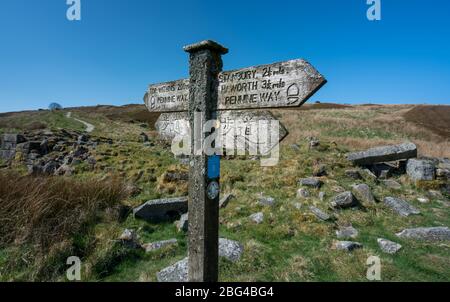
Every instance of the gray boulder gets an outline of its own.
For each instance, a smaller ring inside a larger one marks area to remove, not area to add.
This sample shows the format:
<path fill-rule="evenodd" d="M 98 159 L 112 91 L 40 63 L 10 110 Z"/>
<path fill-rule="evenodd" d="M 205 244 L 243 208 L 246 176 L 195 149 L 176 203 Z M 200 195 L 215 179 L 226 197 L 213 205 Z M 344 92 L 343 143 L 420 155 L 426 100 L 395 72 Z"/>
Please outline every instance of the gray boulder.
<path fill-rule="evenodd" d="M 301 189 L 297 190 L 297 198 L 309 198 L 310 194 L 308 190 L 304 188 L 299 188 Z"/>
<path fill-rule="evenodd" d="M 347 159 L 357 165 L 367 165 L 384 162 L 413 158 L 417 157 L 417 148 L 415 144 L 411 143 L 405 143 L 398 145 L 384 146 L 372 148 L 365 151 L 351 153 L 347 155 Z"/>
<path fill-rule="evenodd" d="M 355 169 L 345 170 L 345 175 L 350 178 L 355 179 L 357 180 L 362 178 L 362 177 L 359 171 Z"/>
<path fill-rule="evenodd" d="M 119 238 L 124 246 L 129 247 L 127 248 L 137 249 L 141 248 L 141 246 L 139 242 L 137 234 L 134 230 L 130 229 L 125 229 L 124 231 Z"/>
<path fill-rule="evenodd" d="M 54 161 L 49 161 L 51 162 L 46 163 L 43 168 L 43 171 L 41 171 L 45 174 L 50 175 L 56 174 L 55 173 L 60 166 L 60 164 Z"/>
<path fill-rule="evenodd" d="M 317 188 L 317 189 L 321 187 L 323 183 L 319 179 L 315 178 L 303 178 L 305 179 L 300 179 L 299 182 L 300 185 L 308 187 Z"/>
<path fill-rule="evenodd" d="M 418 159 L 409 159 L 407 165 L 407 170 L 406 168 L 407 173 L 411 180 L 416 181 L 420 181 L 422 180 L 427 181 L 434 180 L 436 176 L 435 173 L 435 166 L 434 162 L 430 160 Z"/>
<path fill-rule="evenodd" d="M 222 199 L 220 199 L 219 203 L 219 207 L 221 208 L 225 208 L 231 200 L 235 198 L 235 196 L 233 194 L 229 193 L 230 194 L 226 194 Z"/>
<path fill-rule="evenodd" d="M 412 206 L 407 202 L 401 199 L 392 197 L 385 197 L 384 200 L 384 204 L 391 208 L 392 209 L 398 214 L 405 217 L 410 216 L 408 215 L 420 214 L 419 210 Z"/>
<path fill-rule="evenodd" d="M 177 229 L 179 232 L 182 231 L 187 232 L 188 230 L 188 213 L 184 213 L 186 214 L 181 215 L 180 220 L 176 222 Z"/>
<path fill-rule="evenodd" d="M 362 170 L 363 173 L 362 174 L 363 178 L 367 181 L 377 181 L 377 176 L 370 170 L 366 168 Z"/>
<path fill-rule="evenodd" d="M 402 247 L 401 245 L 392 241 L 386 239 L 380 238 L 378 238 L 377 241 L 380 248 L 383 252 L 390 254 L 394 254 L 398 252 Z"/>
<path fill-rule="evenodd" d="M 357 237 L 359 233 L 358 230 L 351 226 L 346 226 L 348 227 L 341 227 L 338 231 L 337 229 L 336 234 L 337 238 L 342 239 L 353 239 Z"/>
<path fill-rule="evenodd" d="M 160 222 L 174 220 L 180 216 L 188 211 L 188 197 L 179 197 L 175 198 L 161 199 L 147 201 L 147 202 L 133 210 L 133 213 L 136 218 L 140 218 L 152 222 Z"/>
<path fill-rule="evenodd" d="M 388 179 L 390 180 L 383 180 L 382 183 L 387 187 L 390 189 L 396 190 L 400 190 L 402 187 L 402 185 L 396 181 L 394 180 Z"/>
<path fill-rule="evenodd" d="M 274 206 L 276 201 L 275 200 L 274 198 L 270 197 L 260 197 L 258 200 L 258 201 L 261 205 L 268 206 Z"/>
<path fill-rule="evenodd" d="M 319 196 L 318 194 L 320 201 L 324 201 L 326 196 L 326 193 L 324 192 L 319 192 Z"/>
<path fill-rule="evenodd" d="M 335 243 L 335 246 L 337 250 L 352 251 L 356 249 L 362 248 L 364 246 L 360 243 L 351 241 L 339 241 Z"/>
<path fill-rule="evenodd" d="M 436 177 L 440 179 L 450 179 L 450 170 L 448 169 L 442 169 L 438 168 L 437 170 L 436 168 Z"/>
<path fill-rule="evenodd" d="M 352 207 L 358 205 L 358 202 L 354 196 L 351 191 L 346 191 L 334 197 L 332 201 L 331 202 L 331 206 L 336 209 L 340 208 L 342 209 Z"/>
<path fill-rule="evenodd" d="M 151 243 L 143 244 L 142 246 L 145 250 L 147 252 L 155 251 L 168 246 L 177 244 L 177 239 L 170 239 L 168 240 L 164 240 Z"/>
<path fill-rule="evenodd" d="M 324 221 L 328 221 L 331 220 L 331 217 L 326 213 L 316 207 L 312 206 L 309 207 L 310 211 L 319 219 Z"/>
<path fill-rule="evenodd" d="M 406 229 L 396 234 L 398 237 L 406 239 L 412 239 L 422 241 L 429 241 L 433 242 L 438 241 L 450 241 L 450 229 L 447 227 L 421 227 L 419 228 Z"/>
<path fill-rule="evenodd" d="M 157 273 L 157 278 L 158 282 L 187 282 L 188 280 L 188 259 L 187 257 L 166 268 Z"/>
<path fill-rule="evenodd" d="M 242 245 L 239 242 L 223 238 L 219 238 L 219 255 L 220 257 L 224 257 L 230 261 L 235 262 L 237 262 L 241 257 L 244 249 Z"/>
<path fill-rule="evenodd" d="M 264 218 L 264 214 L 262 212 L 258 212 L 258 213 L 253 214 L 249 216 L 250 219 L 257 224 L 259 224 L 263 222 Z"/>
<path fill-rule="evenodd" d="M 360 201 L 364 203 L 370 204 L 374 204 L 376 202 L 374 197 L 370 188 L 367 184 L 357 184 L 352 187 L 352 191 L 355 197 Z"/>

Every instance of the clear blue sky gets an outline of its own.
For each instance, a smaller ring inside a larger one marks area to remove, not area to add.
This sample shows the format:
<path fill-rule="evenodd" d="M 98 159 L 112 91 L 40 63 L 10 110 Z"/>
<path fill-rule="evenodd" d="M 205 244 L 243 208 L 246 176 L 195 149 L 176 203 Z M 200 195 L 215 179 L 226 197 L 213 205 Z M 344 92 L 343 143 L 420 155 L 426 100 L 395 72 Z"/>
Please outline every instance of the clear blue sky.
<path fill-rule="evenodd" d="M 311 100 L 347 103 L 419 103 L 450 104 L 450 0 L 382 0 L 382 21 L 370 22 L 366 19 L 367 0 L 226 1 L 174 0 L 82 0 L 82 21 L 72 23 L 66 19 L 66 0 L 0 0 L 0 112 L 42 108 L 55 101 L 66 107 L 87 105 L 141 103 L 147 84 L 188 77 L 188 56 L 182 49 L 183 45 L 205 39 L 214 39 L 231 50 L 224 58 L 224 70 L 297 58 L 307 58 L 329 81 Z"/>

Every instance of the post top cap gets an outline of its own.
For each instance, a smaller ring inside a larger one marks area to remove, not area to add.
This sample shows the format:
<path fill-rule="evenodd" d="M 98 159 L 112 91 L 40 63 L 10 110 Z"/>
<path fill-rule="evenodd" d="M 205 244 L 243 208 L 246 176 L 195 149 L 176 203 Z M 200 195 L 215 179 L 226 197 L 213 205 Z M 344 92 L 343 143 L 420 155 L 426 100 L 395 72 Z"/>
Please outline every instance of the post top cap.
<path fill-rule="evenodd" d="M 221 54 L 225 54 L 228 53 L 228 49 L 219 44 L 218 43 L 211 40 L 205 40 L 200 42 L 188 45 L 183 47 L 184 51 L 191 53 L 194 52 L 206 49 L 217 52 Z"/>

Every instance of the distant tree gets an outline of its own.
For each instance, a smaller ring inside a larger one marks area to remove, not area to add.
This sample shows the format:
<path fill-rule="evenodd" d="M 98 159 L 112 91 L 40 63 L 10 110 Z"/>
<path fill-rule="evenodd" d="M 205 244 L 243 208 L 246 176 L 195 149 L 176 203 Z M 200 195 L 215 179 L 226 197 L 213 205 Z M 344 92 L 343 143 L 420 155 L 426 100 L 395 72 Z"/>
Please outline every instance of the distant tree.
<path fill-rule="evenodd" d="M 49 106 L 49 110 L 53 111 L 58 110 L 64 109 L 63 108 L 60 104 L 56 103 L 51 103 Z"/>

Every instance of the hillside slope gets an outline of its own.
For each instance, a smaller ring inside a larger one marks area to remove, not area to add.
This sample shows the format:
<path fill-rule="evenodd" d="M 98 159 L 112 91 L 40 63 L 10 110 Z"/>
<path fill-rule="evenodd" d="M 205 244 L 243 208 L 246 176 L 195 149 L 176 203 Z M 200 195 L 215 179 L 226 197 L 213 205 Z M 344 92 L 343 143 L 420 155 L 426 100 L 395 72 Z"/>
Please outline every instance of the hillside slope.
<path fill-rule="evenodd" d="M 382 281 L 450 281 L 450 242 L 441 243 L 412 241 L 394 235 L 407 227 L 450 227 L 450 198 L 438 190 L 449 181 L 413 182 L 403 174 L 394 174 L 389 178 L 401 187 L 386 186 L 381 179 L 353 179 L 347 171 L 357 169 L 363 176 L 363 170 L 352 165 L 344 156 L 350 151 L 410 140 L 417 144 L 420 155 L 435 157 L 450 157 L 450 138 L 443 133 L 421 125 L 407 113 L 415 106 L 320 106 L 325 108 L 306 106 L 301 110 L 273 110 L 274 114 L 283 122 L 290 134 L 282 143 L 280 163 L 274 167 L 261 167 L 257 161 L 245 157 L 221 161 L 221 194 L 232 193 L 235 197 L 220 213 L 220 236 L 240 242 L 244 247 L 241 259 L 236 262 L 220 259 L 220 281 L 366 281 L 367 259 L 371 256 L 379 256 L 382 262 Z M 83 133 L 84 125 L 64 118 L 66 112 L 71 111 L 73 116 L 95 125 L 95 130 L 88 136 L 86 162 L 82 161 L 69 165 L 74 172 L 62 178 L 76 182 L 80 189 L 92 193 L 86 184 L 93 180 L 101 187 L 104 181 L 119 182 L 127 189 L 127 194 L 116 193 L 106 207 L 93 207 L 88 213 L 96 212 L 75 234 L 65 230 L 60 237 L 65 244 L 54 248 L 54 254 L 45 255 L 30 237 L 23 236 L 0 241 L 0 280 L 65 280 L 65 261 L 68 255 L 79 255 L 83 264 L 83 281 L 156 281 L 156 273 L 186 256 L 187 234 L 178 231 L 174 222 L 153 223 L 133 218 L 130 209 L 152 199 L 187 195 L 186 167 L 172 156 L 169 145 L 159 141 L 152 125 L 159 115 L 148 113 L 142 104 L 121 107 L 105 106 L 66 109 L 60 112 L 32 112 L 0 115 L 0 132 L 21 132 L 31 137 L 39 132 L 51 130 L 54 136 L 61 137 L 59 128 L 73 132 L 65 145 L 67 154 L 73 151 L 72 147 Z M 355 183 L 366 183 L 379 202 L 389 196 L 402 198 L 419 210 L 421 215 L 400 216 L 382 202 L 366 204 L 361 208 L 337 210 L 330 209 L 330 202 L 341 192 L 350 191 Z M 173 238 L 179 243 L 151 252 L 127 248 L 121 245 L 118 239 L 126 228 L 135 230 L 142 244 Z M 348 252 L 336 249 L 337 231 L 352 225 L 359 233 L 353 240 L 362 244 L 363 248 Z M 13 169 L 22 175 L 28 174 L 22 158 L 16 157 L 9 165 L 3 164 L 0 172 L 5 178 L 18 177 L 9 175 Z M 378 238 L 389 239 L 402 245 L 402 249 L 395 255 L 383 253 L 377 243 Z M 320 189 L 299 186 L 299 179 L 314 176 L 322 167 L 327 173 L 317 177 L 323 184 Z M 330 221 L 321 221 L 309 210 L 312 205 L 335 218 Z M 275 201 L 274 206 L 265 206 L 257 201 L 262 197 L 272 197 Z M 264 216 L 262 223 L 255 223 L 249 216 L 260 212 Z M 311 149 L 308 144 L 311 136 L 321 141 L 319 147 Z M 0 212 L 0 221 L 9 219 L 7 212 Z M 21 218 L 22 225 L 35 220 Z M 148 141 L 143 142 L 142 131 L 148 136 Z M 61 192 L 62 199 L 71 198 L 68 194 Z M 8 186 L 20 185 L 23 181 L 15 181 Z M 44 176 L 23 176 L 38 179 Z M 56 192 L 52 200 L 59 200 Z M 49 219 L 45 214 L 38 219 Z M 77 203 L 87 203 L 81 198 Z M 8 234 L 11 229 L 1 229 Z M 36 260 L 28 255 L 38 255 Z M 48 177 L 50 181 L 59 177 Z M 107 182 L 105 188 L 112 188 Z"/>

